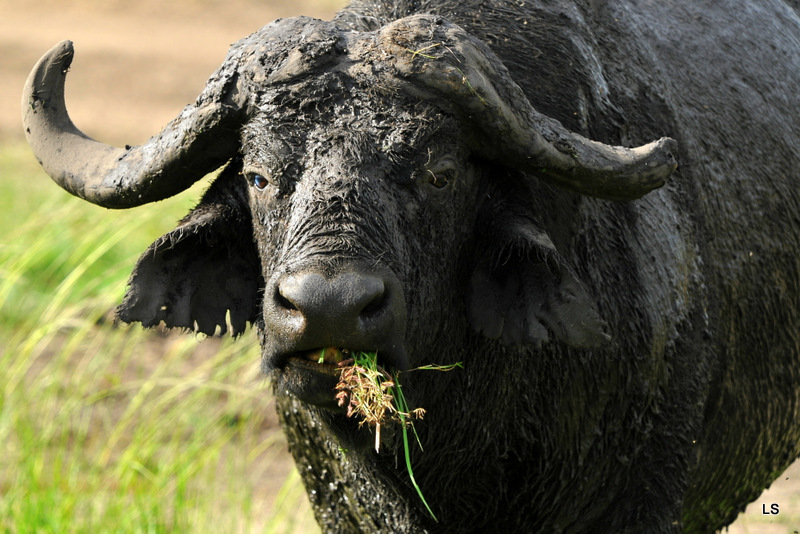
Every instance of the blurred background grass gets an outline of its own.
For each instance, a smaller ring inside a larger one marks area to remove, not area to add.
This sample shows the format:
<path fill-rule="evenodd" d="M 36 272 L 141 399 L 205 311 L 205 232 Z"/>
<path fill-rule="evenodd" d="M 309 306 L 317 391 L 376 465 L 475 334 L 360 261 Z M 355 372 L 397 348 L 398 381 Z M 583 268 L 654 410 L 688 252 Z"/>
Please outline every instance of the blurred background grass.
<path fill-rule="evenodd" d="M 269 387 L 259 373 L 259 352 L 254 335 L 246 335 L 238 341 L 210 339 L 202 341 L 196 336 L 114 325 L 112 311 L 123 295 L 126 279 L 136 258 L 160 231 L 164 220 L 176 220 L 184 214 L 199 191 L 159 204 L 156 209 L 121 212 L 104 211 L 71 199 L 48 182 L 24 145 L 0 145 L 0 254 L 0 505 L 0 531 L 11 532 L 309 532 L 316 530 L 299 481 L 286 454 L 286 443 L 276 421 Z"/>
<path fill-rule="evenodd" d="M 278 17 L 304 14 L 328 19 L 345 0 L 176 0 L 172 2 L 112 0 L 0 0 L 0 392 L 0 531 L 13 533 L 42 532 L 239 532 L 312 533 L 318 531 L 277 422 L 269 386 L 259 373 L 259 352 L 254 334 L 248 332 L 236 342 L 113 324 L 113 310 L 123 296 L 127 278 L 137 258 L 153 240 L 170 229 L 196 202 L 209 179 L 174 199 L 128 211 L 107 211 L 71 197 L 47 179 L 23 141 L 19 105 L 23 82 L 33 64 L 53 44 L 68 37 L 75 42 L 76 57 L 67 82 L 67 103 L 75 123 L 91 136 L 116 145 L 141 143 L 160 129 L 201 91 L 206 79 L 220 65 L 230 44 Z M 799 470 L 796 464 L 731 527 L 730 533 L 792 534 L 800 524 Z M 761 504 L 781 503 L 780 516 L 762 516 Z"/>

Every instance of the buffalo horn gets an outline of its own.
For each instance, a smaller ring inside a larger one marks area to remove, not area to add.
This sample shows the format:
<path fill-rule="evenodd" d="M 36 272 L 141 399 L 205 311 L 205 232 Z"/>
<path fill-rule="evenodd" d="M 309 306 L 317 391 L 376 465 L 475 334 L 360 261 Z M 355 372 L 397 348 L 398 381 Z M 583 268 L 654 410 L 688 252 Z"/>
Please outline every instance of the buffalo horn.
<path fill-rule="evenodd" d="M 467 117 L 471 123 L 474 149 L 482 156 L 537 175 L 557 186 L 581 194 L 611 200 L 634 200 L 663 185 L 677 166 L 674 156 L 678 146 L 673 139 L 666 138 L 635 148 L 612 146 L 593 141 L 567 130 L 557 121 L 537 112 L 501 62 L 487 46 L 457 26 L 431 16 L 418 16 L 400 20 L 386 27 L 379 38 L 383 48 L 391 50 L 397 74 L 400 78 L 409 82 L 425 95 L 432 93 L 453 106 L 458 114 Z"/>
<path fill-rule="evenodd" d="M 23 122 L 28 142 L 46 172 L 63 188 L 74 195 L 96 204 L 110 208 L 128 208 L 170 197 L 186 189 L 198 180 L 221 165 L 236 152 L 238 135 L 219 135 L 220 128 L 236 130 L 241 122 L 237 106 L 223 103 L 218 88 L 209 86 L 193 105 L 188 106 L 158 134 L 141 146 L 117 148 L 93 140 L 76 128 L 67 112 L 64 99 L 65 78 L 74 54 L 71 41 L 62 41 L 41 58 L 28 77 L 23 94 L 22 108 Z"/>

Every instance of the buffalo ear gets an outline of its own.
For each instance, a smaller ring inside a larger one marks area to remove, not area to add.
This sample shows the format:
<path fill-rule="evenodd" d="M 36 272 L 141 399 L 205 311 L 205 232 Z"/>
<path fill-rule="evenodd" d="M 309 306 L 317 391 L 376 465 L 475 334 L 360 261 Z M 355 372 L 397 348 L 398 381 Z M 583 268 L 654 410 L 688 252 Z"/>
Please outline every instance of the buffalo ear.
<path fill-rule="evenodd" d="M 245 330 L 247 322 L 255 322 L 258 311 L 259 292 L 262 285 L 258 259 L 247 203 L 239 175 L 240 163 L 231 163 L 220 175 L 206 193 L 201 201 L 177 227 L 154 242 L 139 259 L 130 279 L 127 294 L 116 312 L 123 322 L 140 322 L 146 327 L 155 326 L 162 321 L 168 326 L 189 329 L 209 335 L 225 334 L 230 326 L 232 335 L 236 336 Z"/>
<path fill-rule="evenodd" d="M 474 329 L 492 339 L 500 338 L 505 345 L 531 344 L 538 345 L 549 340 L 548 330 L 560 340 L 574 347 L 592 347 L 601 345 L 611 338 L 606 332 L 607 325 L 599 316 L 596 305 L 583 286 L 575 272 L 560 255 L 547 234 L 526 218 L 505 213 L 485 222 L 492 228 L 485 227 L 484 252 L 478 261 L 470 280 L 467 305 L 469 319 Z"/>

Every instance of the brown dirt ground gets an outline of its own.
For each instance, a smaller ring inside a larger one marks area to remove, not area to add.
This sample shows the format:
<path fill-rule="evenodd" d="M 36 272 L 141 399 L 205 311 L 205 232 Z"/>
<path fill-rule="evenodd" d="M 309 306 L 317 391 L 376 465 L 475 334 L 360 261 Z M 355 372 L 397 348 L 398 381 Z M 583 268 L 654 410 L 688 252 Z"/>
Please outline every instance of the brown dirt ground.
<path fill-rule="evenodd" d="M 0 142 L 18 142 L 23 139 L 20 117 L 21 90 L 27 73 L 41 55 L 51 46 L 64 39 L 75 42 L 76 55 L 67 85 L 67 100 L 73 121 L 88 135 L 116 145 L 139 144 L 155 133 L 200 93 L 209 75 L 221 64 L 230 44 L 277 18 L 302 14 L 328 19 L 345 1 L 340 0 L 177 0 L 170 2 L 155 0 L 107 0 L 101 3 L 85 0 L 0 0 Z M 798 532 L 800 525 L 788 525 L 777 515 L 775 524 L 762 513 L 762 505 L 780 504 L 782 515 L 800 516 L 800 463 L 796 463 L 765 492 L 729 530 L 736 534 L 757 533 L 770 534 Z M 286 452 L 285 463 L 291 462 Z"/>

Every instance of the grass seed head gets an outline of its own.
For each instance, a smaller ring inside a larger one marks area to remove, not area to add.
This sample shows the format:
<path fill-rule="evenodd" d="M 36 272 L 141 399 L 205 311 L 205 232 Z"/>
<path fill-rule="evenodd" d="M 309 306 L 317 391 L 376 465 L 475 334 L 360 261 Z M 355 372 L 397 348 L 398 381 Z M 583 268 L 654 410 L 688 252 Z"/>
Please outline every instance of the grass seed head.
<path fill-rule="evenodd" d="M 389 422 L 398 423 L 402 430 L 406 467 L 412 484 L 432 518 L 438 521 L 425 499 L 414 477 L 410 456 L 408 430 L 412 430 L 421 449 L 422 446 L 413 424 L 413 419 L 422 419 L 426 413 L 423 408 L 409 409 L 398 379 L 399 372 L 391 374 L 377 365 L 377 353 L 352 352 L 352 358 L 339 362 L 340 378 L 336 388 L 336 397 L 339 407 L 347 406 L 347 417 L 360 417 L 359 425 L 369 424 L 375 431 L 375 450 L 379 453 L 380 443 L 381 427 Z M 457 367 L 462 367 L 460 363 L 450 366 L 440 366 L 434 365 L 417 368 L 421 370 L 447 371 Z"/>
<path fill-rule="evenodd" d="M 422 419 L 426 413 L 424 408 L 409 409 L 395 374 L 394 376 L 377 364 L 377 353 L 352 353 L 352 358 L 343 361 L 338 364 L 340 371 L 340 378 L 336 388 L 336 399 L 339 406 L 347 408 L 347 417 L 360 417 L 360 425 L 367 424 L 376 428 L 391 422 L 404 426 L 413 426 L 413 419 Z M 440 370 L 449 370 L 456 366 L 427 366 L 419 369 Z"/>
<path fill-rule="evenodd" d="M 367 362 L 350 359 L 340 363 L 340 380 L 336 387 L 337 392 L 336 397 L 339 406 L 347 406 L 347 417 L 357 416 L 361 418 L 360 425 L 367 423 L 372 426 L 377 426 L 390 420 L 396 411 L 393 392 L 396 385 L 390 375 L 373 361 Z"/>

